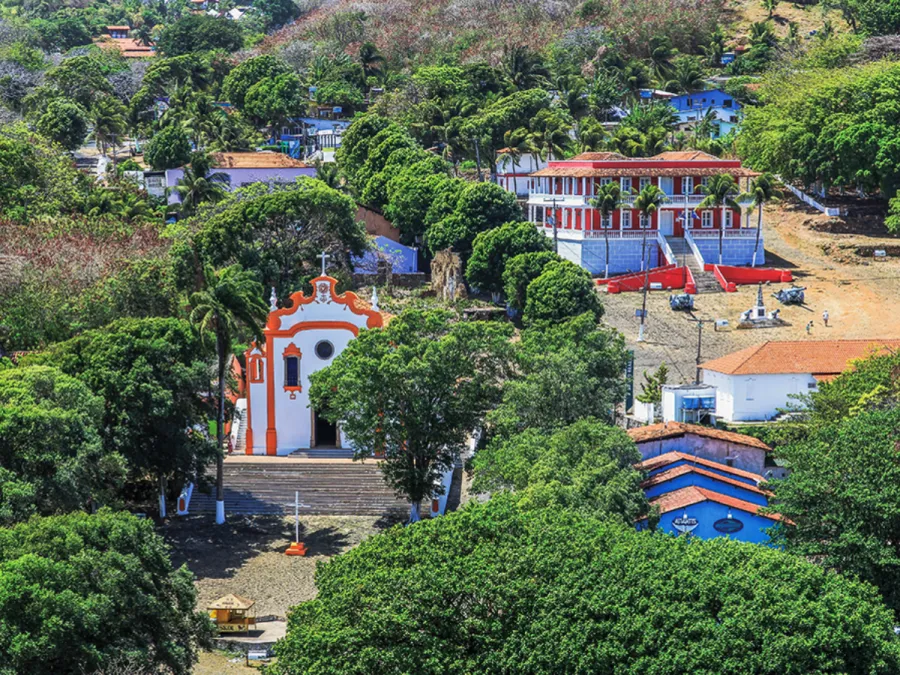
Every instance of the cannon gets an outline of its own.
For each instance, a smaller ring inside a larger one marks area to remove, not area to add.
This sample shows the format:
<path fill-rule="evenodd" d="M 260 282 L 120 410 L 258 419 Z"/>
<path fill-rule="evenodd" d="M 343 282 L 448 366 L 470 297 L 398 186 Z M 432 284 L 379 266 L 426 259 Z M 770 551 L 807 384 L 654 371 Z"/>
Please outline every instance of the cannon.
<path fill-rule="evenodd" d="M 693 296 L 686 294 L 681 294 L 677 295 L 670 295 L 669 302 L 671 309 L 675 311 L 692 311 L 694 308 L 694 301 Z"/>
<path fill-rule="evenodd" d="M 791 288 L 781 290 L 776 293 L 772 294 L 778 301 L 785 305 L 800 305 L 804 304 L 805 296 L 804 292 L 807 288 L 803 287 L 792 286 Z"/>

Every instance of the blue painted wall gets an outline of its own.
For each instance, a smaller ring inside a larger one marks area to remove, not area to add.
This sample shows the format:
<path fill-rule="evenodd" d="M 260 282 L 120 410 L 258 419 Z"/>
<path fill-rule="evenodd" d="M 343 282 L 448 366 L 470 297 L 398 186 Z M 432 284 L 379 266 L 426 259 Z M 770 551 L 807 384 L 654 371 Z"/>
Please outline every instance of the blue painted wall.
<path fill-rule="evenodd" d="M 418 273 L 418 255 L 416 249 L 400 244 L 382 236 L 375 236 L 373 246 L 391 259 L 393 266 L 393 273 L 398 274 Z M 370 274 L 375 273 L 377 266 L 377 254 L 373 251 L 367 251 L 362 257 L 353 259 L 355 273 Z"/>
<path fill-rule="evenodd" d="M 721 481 L 715 478 L 695 473 L 688 473 L 675 477 L 663 483 L 647 488 L 644 492 L 649 499 L 689 486 L 695 486 L 708 489 L 721 494 L 762 506 L 768 506 L 768 501 L 765 495 Z"/>
<path fill-rule="evenodd" d="M 641 271 L 641 238 L 630 239 L 610 238 L 609 242 L 610 250 L 610 274 L 614 275 Z M 604 274 L 606 255 L 606 243 L 604 239 L 585 239 L 581 245 L 581 266 L 588 270 L 592 275 L 600 276 Z M 647 257 L 651 268 L 660 265 L 658 246 L 655 232 L 648 235 L 647 244 Z"/>
<path fill-rule="evenodd" d="M 733 518 L 742 522 L 744 526 L 739 532 L 732 534 L 722 533 L 714 529 L 713 525 L 718 520 L 727 518 L 729 507 L 713 502 L 707 501 L 664 514 L 660 519 L 657 530 L 676 535 L 680 534 L 672 524 L 673 520 L 682 517 L 686 511 L 688 516 L 698 520 L 698 527 L 692 531 L 691 536 L 697 537 L 701 539 L 710 539 L 718 537 L 726 537 L 739 541 L 763 544 L 769 544 L 770 540 L 765 531 L 774 525 L 775 521 L 734 508 L 730 509 Z M 645 519 L 636 525 L 638 530 L 646 529 L 647 524 Z"/>
<path fill-rule="evenodd" d="M 695 110 L 707 111 L 710 108 L 724 108 L 725 101 L 731 101 L 731 107 L 724 109 L 737 111 L 741 110 L 742 106 L 734 97 L 718 89 L 713 90 L 680 95 L 673 98 L 669 99 L 669 103 L 680 112 Z"/>
<path fill-rule="evenodd" d="M 753 252 L 756 240 L 752 238 L 729 239 L 725 238 L 722 243 L 723 259 L 721 263 L 725 265 L 742 266 L 750 265 L 753 258 Z M 706 263 L 717 264 L 718 260 L 719 242 L 718 238 L 695 238 L 694 241 Z M 761 236 L 756 258 L 756 265 L 765 265 L 764 236 Z"/>

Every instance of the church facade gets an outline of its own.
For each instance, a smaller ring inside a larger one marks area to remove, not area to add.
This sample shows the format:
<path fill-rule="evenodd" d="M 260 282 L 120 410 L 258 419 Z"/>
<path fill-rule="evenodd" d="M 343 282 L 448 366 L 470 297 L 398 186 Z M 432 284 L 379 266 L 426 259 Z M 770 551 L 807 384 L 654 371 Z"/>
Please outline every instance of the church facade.
<path fill-rule="evenodd" d="M 308 296 L 299 291 L 291 295 L 292 306 L 280 309 L 273 303 L 264 332 L 264 345 L 252 344 L 247 352 L 245 369 L 247 400 L 246 455 L 286 455 L 300 449 L 349 447 L 341 438 L 340 427 L 327 422 L 310 405 L 308 394 L 311 374 L 329 365 L 361 330 L 382 327 L 383 318 L 376 305 L 370 309 L 352 292 L 336 294 L 336 279 L 323 275 L 312 280 L 313 294 Z"/>

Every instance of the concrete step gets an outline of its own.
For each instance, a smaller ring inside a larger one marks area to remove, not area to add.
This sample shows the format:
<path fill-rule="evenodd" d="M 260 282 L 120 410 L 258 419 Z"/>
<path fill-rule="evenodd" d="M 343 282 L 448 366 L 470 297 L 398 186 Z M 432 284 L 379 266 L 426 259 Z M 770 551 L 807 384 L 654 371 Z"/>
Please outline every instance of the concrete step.
<path fill-rule="evenodd" d="M 307 459 L 352 459 L 354 455 L 352 449 L 340 448 L 314 448 L 310 449 L 299 449 L 289 454 L 292 457 L 297 457 Z"/>
<path fill-rule="evenodd" d="M 380 515 L 408 511 L 408 504 L 395 496 L 391 489 L 384 481 L 378 466 L 374 462 L 360 463 L 299 462 L 279 463 L 262 459 L 258 462 L 226 463 L 224 468 L 225 506 L 227 514 L 292 514 L 295 491 L 299 491 L 304 515 Z M 189 508 L 192 513 L 215 513 L 215 495 L 214 490 L 209 494 L 196 492 Z"/>

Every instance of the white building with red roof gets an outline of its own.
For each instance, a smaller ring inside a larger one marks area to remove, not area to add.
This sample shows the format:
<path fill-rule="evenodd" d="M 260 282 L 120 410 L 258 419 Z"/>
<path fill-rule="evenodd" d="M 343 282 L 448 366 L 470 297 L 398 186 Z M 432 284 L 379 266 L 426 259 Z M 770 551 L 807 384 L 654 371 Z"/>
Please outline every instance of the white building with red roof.
<path fill-rule="evenodd" d="M 728 421 L 760 421 L 771 420 L 790 404 L 799 405 L 797 397 L 816 391 L 820 382 L 833 379 L 846 370 L 853 367 L 853 361 L 900 348 L 900 339 L 873 339 L 854 340 L 798 341 L 768 341 L 707 362 L 702 365 L 702 383 L 716 387 L 715 417 Z"/>
<path fill-rule="evenodd" d="M 742 214 L 752 205 L 748 199 L 738 199 L 756 173 L 742 166 L 739 160 L 723 159 L 698 151 L 665 152 L 650 158 L 630 158 L 613 152 L 586 152 L 567 160 L 551 161 L 546 166 L 530 174 L 526 209 L 528 219 L 552 237 L 556 229 L 560 254 L 597 275 L 604 274 L 607 240 L 610 248 L 610 274 L 641 271 L 643 238 L 650 240 L 646 256 L 651 267 L 670 262 L 680 251 L 690 251 L 700 264 L 720 262 L 726 265 L 751 264 L 757 236 L 756 221 L 742 223 Z M 698 208 L 705 197 L 700 188 L 713 176 L 728 174 L 739 184 L 735 196 L 741 208 Z M 601 185 L 618 181 L 622 194 L 621 207 L 606 218 L 591 203 Z M 636 197 L 647 185 L 656 185 L 666 197 L 657 213 L 646 216 L 634 207 Z M 518 175 L 514 184 L 502 173 L 497 181 L 511 190 L 521 191 Z M 757 265 L 764 263 L 764 253 L 761 245 L 756 260 Z"/>

